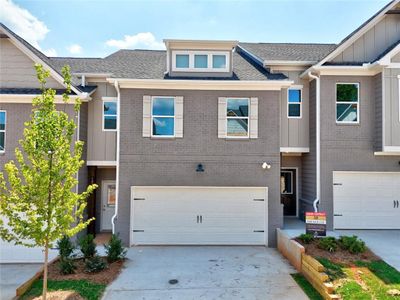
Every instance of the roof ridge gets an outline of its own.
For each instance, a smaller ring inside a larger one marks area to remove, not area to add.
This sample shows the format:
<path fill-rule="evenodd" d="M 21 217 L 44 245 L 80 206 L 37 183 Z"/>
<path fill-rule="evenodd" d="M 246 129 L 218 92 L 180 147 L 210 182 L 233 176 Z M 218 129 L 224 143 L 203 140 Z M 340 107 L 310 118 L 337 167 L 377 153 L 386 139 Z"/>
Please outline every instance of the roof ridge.
<path fill-rule="evenodd" d="M 293 42 L 239 42 L 239 44 L 262 44 L 277 45 L 279 44 L 284 45 L 328 45 L 335 46 L 338 44 L 332 43 L 309 43 L 303 42 L 299 43 Z"/>

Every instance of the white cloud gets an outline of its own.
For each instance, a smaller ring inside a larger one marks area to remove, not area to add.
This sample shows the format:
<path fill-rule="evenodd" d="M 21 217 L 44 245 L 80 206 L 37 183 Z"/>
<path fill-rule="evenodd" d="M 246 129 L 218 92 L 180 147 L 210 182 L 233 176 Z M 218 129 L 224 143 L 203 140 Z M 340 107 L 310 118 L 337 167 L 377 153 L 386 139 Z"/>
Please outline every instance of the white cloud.
<path fill-rule="evenodd" d="M 43 50 L 43 52 L 46 56 L 53 57 L 57 56 L 57 53 L 55 49 L 53 48 L 48 48 L 50 49 Z"/>
<path fill-rule="evenodd" d="M 106 41 L 106 45 L 117 48 L 122 49 L 130 48 L 153 49 L 165 49 L 164 43 L 157 41 L 154 35 L 150 32 L 141 32 L 143 33 L 138 33 L 134 35 L 125 35 L 123 39 L 119 40 L 111 39 Z"/>
<path fill-rule="evenodd" d="M 45 24 L 34 16 L 27 10 L 17 5 L 10 0 L 0 0 L 0 21 L 7 25 L 11 29 L 30 43 L 35 47 L 40 49 L 38 42 L 44 39 L 47 34 L 49 30 Z"/>
<path fill-rule="evenodd" d="M 78 44 L 73 44 L 66 48 L 68 49 L 67 50 L 72 54 L 80 54 L 82 51 L 82 47 Z"/>

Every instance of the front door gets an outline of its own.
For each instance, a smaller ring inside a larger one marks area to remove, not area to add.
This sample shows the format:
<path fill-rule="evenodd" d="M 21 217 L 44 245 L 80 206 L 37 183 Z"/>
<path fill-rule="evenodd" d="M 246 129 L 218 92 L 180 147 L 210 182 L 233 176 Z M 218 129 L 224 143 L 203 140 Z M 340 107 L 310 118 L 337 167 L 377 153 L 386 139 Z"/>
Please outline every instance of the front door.
<path fill-rule="evenodd" d="M 280 182 L 281 190 L 281 202 L 284 206 L 284 216 L 297 216 L 297 202 L 296 179 L 296 169 L 287 169 L 282 169 L 281 172 Z"/>
<path fill-rule="evenodd" d="M 112 228 L 111 219 L 115 212 L 115 206 L 116 188 L 115 181 L 110 181 L 106 180 L 108 181 L 102 181 L 101 190 L 102 188 L 102 202 L 101 225 L 101 231 L 110 231 Z"/>

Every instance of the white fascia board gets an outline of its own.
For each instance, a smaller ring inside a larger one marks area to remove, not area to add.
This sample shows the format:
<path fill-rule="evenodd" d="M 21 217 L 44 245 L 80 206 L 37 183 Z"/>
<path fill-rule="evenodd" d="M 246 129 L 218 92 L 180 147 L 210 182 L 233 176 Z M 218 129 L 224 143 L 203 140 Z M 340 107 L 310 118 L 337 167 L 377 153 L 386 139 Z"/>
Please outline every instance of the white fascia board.
<path fill-rule="evenodd" d="M 279 90 L 290 87 L 294 82 L 291 80 L 276 80 L 254 81 L 240 81 L 220 80 L 222 81 L 214 80 L 174 80 L 152 79 L 138 79 L 116 78 L 108 78 L 107 81 L 111 83 L 118 81 L 121 88 L 130 88 L 153 89 L 166 89 L 189 90 L 228 90 L 232 91 L 249 90 Z"/>
<path fill-rule="evenodd" d="M 263 65 L 264 63 L 264 67 L 271 66 L 310 66 L 318 62 L 314 61 L 298 61 L 280 60 L 264 60 Z"/>
<path fill-rule="evenodd" d="M 38 94 L 0 94 L 0 103 L 32 103 L 33 98 L 34 98 L 41 95 Z M 74 101 L 70 101 L 66 103 L 63 100 L 63 99 L 62 95 L 56 95 L 55 98 L 55 103 L 58 104 L 75 104 L 74 100 L 75 101 L 78 97 L 82 102 L 86 102 L 92 99 L 89 97 L 84 98 L 86 99 L 81 99 L 80 97 L 76 95 L 69 95 L 69 99 Z"/>
<path fill-rule="evenodd" d="M 280 147 L 280 152 L 283 153 L 308 153 L 310 152 L 310 148 L 308 147 Z"/>
<path fill-rule="evenodd" d="M 117 166 L 117 162 L 115 161 L 89 161 L 89 159 L 86 163 L 87 166 L 94 166 L 109 167 L 113 167 Z"/>
<path fill-rule="evenodd" d="M 303 72 L 300 76 L 300 78 L 307 78 L 309 71 L 316 73 L 320 75 L 346 76 L 373 76 L 381 72 L 383 67 L 375 63 L 373 64 L 365 64 L 361 66 L 345 66 L 341 65 L 319 66 L 315 66 Z"/>

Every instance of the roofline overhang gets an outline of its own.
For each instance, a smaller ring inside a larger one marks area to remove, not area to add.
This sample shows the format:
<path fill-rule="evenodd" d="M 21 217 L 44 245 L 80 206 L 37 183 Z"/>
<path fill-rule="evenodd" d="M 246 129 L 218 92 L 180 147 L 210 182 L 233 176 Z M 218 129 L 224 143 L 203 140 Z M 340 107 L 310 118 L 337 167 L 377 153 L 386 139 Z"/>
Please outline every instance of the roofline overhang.
<path fill-rule="evenodd" d="M 388 66 L 394 63 L 391 62 L 392 57 L 400 53 L 400 43 L 396 46 L 382 57 L 378 60 L 377 59 L 376 63 L 383 66 Z"/>
<path fill-rule="evenodd" d="M 239 81 L 231 80 L 233 81 L 224 80 L 226 81 L 218 80 L 174 80 L 152 79 L 139 79 L 117 78 L 107 78 L 108 82 L 113 84 L 117 80 L 121 88 L 151 89 L 161 89 L 192 90 L 228 90 L 232 91 L 249 90 L 279 90 L 290 87 L 295 82 L 290 80 L 280 80 L 258 81 Z"/>
<path fill-rule="evenodd" d="M 315 73 L 319 75 L 328 76 L 330 75 L 335 76 L 373 76 L 383 71 L 383 66 L 377 63 L 367 63 L 360 66 L 346 66 L 340 65 L 332 66 L 314 66 L 308 69 L 301 74 L 299 78 L 308 78 L 309 71 Z"/>
<path fill-rule="evenodd" d="M 200 50 L 198 49 L 207 50 L 230 50 L 234 48 L 240 42 L 235 40 L 194 40 L 172 39 L 164 39 L 163 41 L 165 45 L 167 50 Z"/>
<path fill-rule="evenodd" d="M 316 63 L 318 61 L 301 61 L 283 60 L 265 60 L 263 61 L 264 67 L 271 66 L 310 66 Z"/>
<path fill-rule="evenodd" d="M 113 74 L 111 73 L 100 73 L 86 72 L 88 73 L 82 72 L 76 72 L 78 73 L 73 73 L 71 74 L 79 77 L 80 76 L 93 77 L 98 78 L 96 77 L 104 78 L 102 77 L 106 78 L 111 76 Z"/>
<path fill-rule="evenodd" d="M 23 104 L 28 103 L 32 103 L 33 98 L 34 98 L 41 95 L 39 94 L 0 94 L 0 103 L 19 103 Z M 74 101 L 72 101 L 65 103 L 63 100 L 63 96 L 61 95 L 55 95 L 55 103 L 58 104 L 67 104 L 71 105 L 75 104 L 75 100 L 79 98 L 82 102 L 87 102 L 91 100 L 91 98 L 87 97 L 84 99 L 77 95 L 69 95 L 69 99 Z"/>

